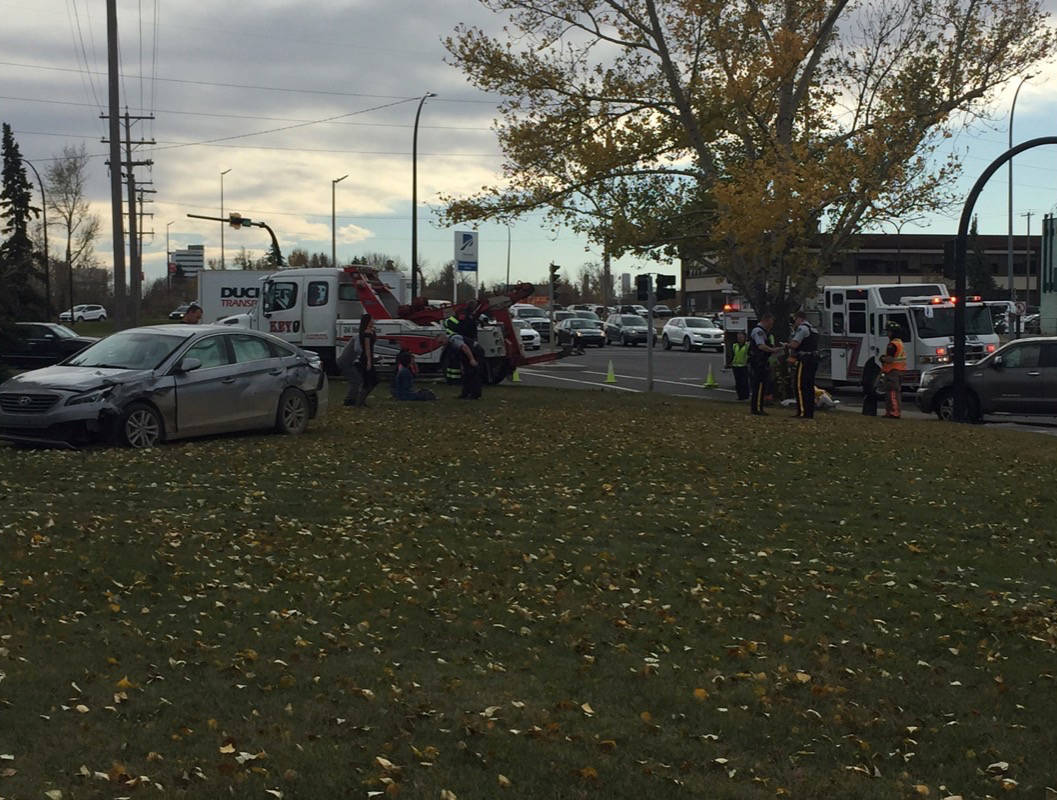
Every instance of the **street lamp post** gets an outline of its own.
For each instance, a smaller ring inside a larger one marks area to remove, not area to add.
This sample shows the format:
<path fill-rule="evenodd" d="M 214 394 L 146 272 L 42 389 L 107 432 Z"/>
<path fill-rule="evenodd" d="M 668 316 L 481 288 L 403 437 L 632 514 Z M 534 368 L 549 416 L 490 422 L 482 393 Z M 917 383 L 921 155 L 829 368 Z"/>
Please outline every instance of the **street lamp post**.
<path fill-rule="evenodd" d="M 47 203 L 45 193 L 44 185 L 36 168 L 31 162 L 23 158 L 23 162 L 27 164 L 33 171 L 37 179 L 42 197 L 42 220 L 44 255 L 44 278 L 46 302 L 46 309 L 47 317 L 50 319 L 52 315 L 51 294 L 50 287 L 50 266 L 48 244 L 48 228 L 46 212 Z"/>
<path fill-rule="evenodd" d="M 1008 296 L 1010 301 L 1015 301 L 1016 293 L 1014 281 L 1013 251 L 1013 163 L 1011 157 L 1008 163 L 1008 189 L 1007 268 Z M 1008 148 L 1013 149 L 1013 124 L 1016 102 L 1023 84 L 1034 76 L 1029 74 L 1023 77 L 1017 87 L 1011 107 L 1010 114 L 1008 136 Z"/>
<path fill-rule="evenodd" d="M 435 97 L 436 93 L 428 92 L 421 97 L 416 113 L 413 132 L 413 161 L 412 166 L 413 170 L 412 183 L 412 259 L 411 282 L 411 294 L 412 299 L 418 294 L 418 269 L 417 246 L 417 138 L 420 115 L 425 101 L 431 97 Z"/>
<path fill-rule="evenodd" d="M 166 267 L 167 287 L 169 292 L 171 293 L 172 283 L 171 284 L 172 274 L 170 270 L 171 260 L 170 237 L 170 227 L 175 221 L 169 221 L 166 225 Z"/>
<path fill-rule="evenodd" d="M 336 184 L 348 177 L 347 174 L 332 180 L 332 258 L 331 267 L 337 267 L 336 252 L 336 206 L 335 202 L 336 194 Z"/>
<path fill-rule="evenodd" d="M 220 213 L 221 219 L 224 220 L 224 176 L 230 172 L 231 168 L 220 172 Z M 221 269 L 225 269 L 225 260 L 224 231 L 226 222 L 222 220 L 221 224 L 221 242 L 220 265 Z"/>

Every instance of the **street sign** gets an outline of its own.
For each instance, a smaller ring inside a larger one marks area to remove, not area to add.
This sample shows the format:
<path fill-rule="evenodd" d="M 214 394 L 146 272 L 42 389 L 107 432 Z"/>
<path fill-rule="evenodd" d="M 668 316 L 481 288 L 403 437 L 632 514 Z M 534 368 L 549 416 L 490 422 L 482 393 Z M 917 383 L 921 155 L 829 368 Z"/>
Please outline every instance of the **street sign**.
<path fill-rule="evenodd" d="M 1015 311 L 1018 316 L 1025 316 L 1027 307 L 1025 301 L 1017 301 L 1015 304 Z"/>
<path fill-rule="evenodd" d="M 472 232 L 456 231 L 454 245 L 456 266 L 458 271 L 477 272 L 478 268 L 478 232 Z"/>
<path fill-rule="evenodd" d="M 177 271 L 177 265 L 173 262 L 168 262 L 168 270 L 169 274 L 175 274 Z"/>

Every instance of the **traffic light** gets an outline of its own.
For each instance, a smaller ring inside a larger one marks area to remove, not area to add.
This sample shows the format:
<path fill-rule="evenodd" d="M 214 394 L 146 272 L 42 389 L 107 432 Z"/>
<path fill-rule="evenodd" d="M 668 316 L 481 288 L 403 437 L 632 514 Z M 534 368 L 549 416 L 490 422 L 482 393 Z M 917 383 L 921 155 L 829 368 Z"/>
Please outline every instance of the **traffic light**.
<path fill-rule="evenodd" d="M 637 299 L 641 302 L 648 302 L 649 298 L 650 282 L 650 275 L 646 274 L 635 276 L 636 294 Z"/>
<path fill-rule="evenodd" d="M 240 214 L 233 212 L 229 214 L 229 224 L 232 228 L 239 229 L 242 224 L 250 222 L 248 220 L 244 220 Z"/>
<path fill-rule="evenodd" d="M 552 292 L 556 292 L 560 280 L 560 276 L 559 272 L 561 268 L 560 265 L 558 265 L 551 263 L 549 267 L 549 271 L 550 273 L 549 278 L 551 290 Z"/>
<path fill-rule="evenodd" d="M 657 301 L 661 301 L 674 298 L 677 295 L 674 286 L 676 280 L 674 275 L 657 274 L 655 295 Z"/>

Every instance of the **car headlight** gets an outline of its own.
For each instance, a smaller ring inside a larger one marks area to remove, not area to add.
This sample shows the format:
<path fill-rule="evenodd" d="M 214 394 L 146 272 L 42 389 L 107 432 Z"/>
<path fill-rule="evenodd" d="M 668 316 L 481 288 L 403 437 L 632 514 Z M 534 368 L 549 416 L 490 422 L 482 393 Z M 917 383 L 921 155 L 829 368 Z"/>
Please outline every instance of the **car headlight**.
<path fill-rule="evenodd" d="M 93 404 L 100 402 L 108 397 L 115 388 L 111 385 L 73 396 L 66 401 L 65 405 Z"/>

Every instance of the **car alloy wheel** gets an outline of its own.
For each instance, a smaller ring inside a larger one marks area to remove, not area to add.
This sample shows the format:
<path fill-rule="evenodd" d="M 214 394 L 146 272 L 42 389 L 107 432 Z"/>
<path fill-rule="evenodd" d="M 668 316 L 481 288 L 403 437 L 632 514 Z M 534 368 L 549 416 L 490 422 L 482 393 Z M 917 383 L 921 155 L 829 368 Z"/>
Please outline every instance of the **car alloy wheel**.
<path fill-rule="evenodd" d="M 662 341 L 663 349 L 667 350 L 671 350 L 671 343 L 669 339 L 667 334 L 662 335 Z"/>
<path fill-rule="evenodd" d="M 140 449 L 153 447 L 161 443 L 162 433 L 162 425 L 160 417 L 155 409 L 146 403 L 137 402 L 130 405 L 126 410 L 122 418 L 120 432 L 123 443 L 132 448 Z"/>
<path fill-rule="evenodd" d="M 292 387 L 285 390 L 280 398 L 277 415 L 277 429 L 280 433 L 295 435 L 302 433 L 307 426 L 309 413 L 309 406 L 307 398 L 301 390 Z"/>
<path fill-rule="evenodd" d="M 683 348 L 685 352 L 692 352 L 693 349 L 692 344 L 690 337 L 685 337 L 683 343 Z"/>

